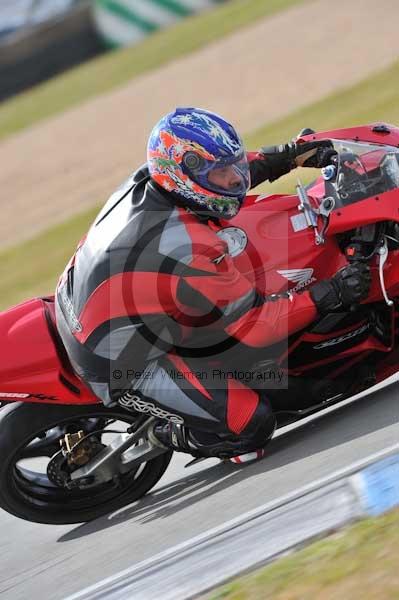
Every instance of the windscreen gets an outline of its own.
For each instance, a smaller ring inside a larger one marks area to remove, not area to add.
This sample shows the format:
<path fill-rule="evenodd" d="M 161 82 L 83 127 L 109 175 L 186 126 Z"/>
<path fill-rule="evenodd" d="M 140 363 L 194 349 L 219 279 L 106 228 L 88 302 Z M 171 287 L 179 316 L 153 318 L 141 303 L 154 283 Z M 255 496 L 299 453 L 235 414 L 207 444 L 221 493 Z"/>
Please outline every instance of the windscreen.
<path fill-rule="evenodd" d="M 332 159 L 332 165 L 323 170 L 325 180 L 325 195 L 335 197 L 336 206 L 344 206 L 354 203 L 399 187 L 399 148 L 390 146 L 352 142 L 340 140 L 332 140 L 338 155 Z"/>

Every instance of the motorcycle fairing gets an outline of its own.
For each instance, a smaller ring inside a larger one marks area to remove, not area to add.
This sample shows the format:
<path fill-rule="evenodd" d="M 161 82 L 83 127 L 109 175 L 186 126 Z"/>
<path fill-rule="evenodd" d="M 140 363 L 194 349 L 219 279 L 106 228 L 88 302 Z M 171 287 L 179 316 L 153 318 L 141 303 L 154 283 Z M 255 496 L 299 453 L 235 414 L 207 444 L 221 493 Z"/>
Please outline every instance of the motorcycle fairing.
<path fill-rule="evenodd" d="M 0 350 L 0 402 L 21 400 L 32 402 L 48 402 L 56 404 L 86 404 L 97 403 L 98 399 L 92 394 L 74 374 L 69 366 L 65 351 L 56 337 L 54 322 L 54 299 L 50 298 L 36 298 L 18 305 L 0 314 L 0 338 L 2 343 Z"/>
<path fill-rule="evenodd" d="M 393 125 L 377 123 L 373 123 L 365 126 L 359 126 L 347 128 L 322 131 L 304 136 L 302 136 L 296 141 L 307 141 L 331 139 L 350 140 L 357 142 L 364 142 L 389 145 L 398 146 L 399 132 L 399 128 Z M 381 125 L 383 126 L 381 130 Z"/>
<path fill-rule="evenodd" d="M 248 239 L 245 249 L 233 258 L 238 269 L 254 282 L 260 293 L 269 294 L 291 290 L 298 286 L 298 274 L 311 273 L 308 279 L 299 279 L 301 292 L 315 281 L 329 277 L 348 262 L 338 242 L 341 234 L 369 224 L 388 221 L 399 223 L 399 188 L 337 208 L 330 213 L 325 244 L 316 245 L 313 229 L 306 227 L 293 227 L 301 218 L 297 196 L 248 196 L 242 210 L 238 216 L 226 223 L 225 227 L 236 227 L 242 230 Z M 0 401 L 13 398 L 1 397 L 1 393 L 27 393 L 27 401 L 86 404 L 98 401 L 73 374 L 56 340 L 56 333 L 52 335 L 46 317 L 52 310 L 52 298 L 31 300 L 0 315 L 0 332 L 3 343 L 0 352 Z M 369 321 L 361 313 L 347 313 L 347 321 L 331 321 L 331 327 L 317 333 L 313 326 L 289 339 L 288 352 L 280 354 L 280 363 L 289 365 L 292 374 L 305 373 L 311 377 L 337 378 L 367 358 L 373 360 L 378 381 L 399 370 L 399 352 L 397 342 L 398 314 L 395 307 L 388 308 L 383 301 L 379 282 L 377 260 L 371 263 L 372 275 L 372 288 L 367 303 L 379 303 L 385 315 L 382 335 L 378 333 L 374 323 L 363 329 Z M 338 139 L 385 145 L 399 146 L 399 129 L 392 126 L 378 127 L 370 126 L 323 132 L 303 137 L 304 142 L 314 139 Z M 399 250 L 390 250 L 384 269 L 386 288 L 390 298 L 399 297 Z M 325 187 L 324 182 L 320 177 L 314 185 L 307 188 L 310 201 L 316 207 Z M 372 169 L 376 154 L 368 162 Z M 312 346 L 327 343 L 322 349 Z M 288 279 L 294 272 L 294 282 Z"/>
<path fill-rule="evenodd" d="M 340 252 L 336 239 L 330 236 L 324 245 L 315 246 L 313 232 L 307 228 L 295 231 L 292 220 L 299 214 L 297 197 L 277 195 L 257 200 L 258 196 L 248 196 L 245 206 L 237 216 L 225 223 L 227 228 L 233 226 L 244 230 L 248 240 L 245 250 L 233 258 L 235 265 L 251 281 L 255 284 L 260 293 L 267 295 L 273 293 L 281 293 L 289 290 L 298 292 L 298 282 L 281 273 L 292 271 L 309 269 L 313 272 L 307 284 L 299 287 L 302 291 L 310 284 L 333 275 L 337 270 L 346 264 L 346 259 Z"/>

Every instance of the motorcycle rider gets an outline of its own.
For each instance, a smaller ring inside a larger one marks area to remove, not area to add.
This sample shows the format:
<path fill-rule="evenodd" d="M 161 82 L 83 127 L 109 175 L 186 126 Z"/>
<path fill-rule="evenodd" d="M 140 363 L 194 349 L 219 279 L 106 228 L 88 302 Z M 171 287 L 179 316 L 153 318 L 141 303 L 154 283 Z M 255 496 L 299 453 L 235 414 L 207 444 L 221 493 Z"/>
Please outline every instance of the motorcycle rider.
<path fill-rule="evenodd" d="M 99 214 L 60 278 L 56 294 L 57 326 L 74 370 L 107 406 L 118 401 L 122 406 L 163 418 L 153 431 L 153 441 L 194 456 L 234 457 L 256 451 L 258 457 L 275 430 L 275 417 L 266 395 L 233 378 L 215 381 L 210 375 L 215 365 L 219 366 L 224 352 L 235 350 L 235 356 L 270 345 L 307 326 L 320 314 L 357 303 L 366 297 L 370 286 L 368 266 L 354 264 L 343 269 L 329 280 L 321 281 L 301 293 L 285 293 L 263 297 L 235 267 L 226 244 L 220 236 L 221 222 L 237 215 L 249 189 L 266 180 L 273 181 L 298 166 L 322 167 L 329 163 L 334 148 L 329 141 L 297 142 L 265 148 L 256 153 L 246 153 L 241 138 L 230 124 L 218 115 L 198 108 L 179 108 L 159 120 L 149 138 L 146 164 L 133 174 L 123 186 L 112 195 Z"/>

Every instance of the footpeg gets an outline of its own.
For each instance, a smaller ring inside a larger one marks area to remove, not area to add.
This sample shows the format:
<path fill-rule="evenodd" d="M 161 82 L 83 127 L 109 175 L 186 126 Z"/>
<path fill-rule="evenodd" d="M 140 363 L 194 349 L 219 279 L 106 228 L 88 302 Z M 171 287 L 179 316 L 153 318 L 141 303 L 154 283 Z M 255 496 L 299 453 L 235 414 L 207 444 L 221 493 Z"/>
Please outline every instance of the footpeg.
<path fill-rule="evenodd" d="M 185 468 L 188 468 L 197 464 L 211 457 L 197 457 L 189 461 L 185 466 Z"/>

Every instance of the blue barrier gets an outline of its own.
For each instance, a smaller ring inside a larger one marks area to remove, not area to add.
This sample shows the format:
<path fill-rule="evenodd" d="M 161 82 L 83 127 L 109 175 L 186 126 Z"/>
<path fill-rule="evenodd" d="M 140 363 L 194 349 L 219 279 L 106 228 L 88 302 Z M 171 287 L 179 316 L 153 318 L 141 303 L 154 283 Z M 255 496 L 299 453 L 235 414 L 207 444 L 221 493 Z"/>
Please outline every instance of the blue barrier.
<path fill-rule="evenodd" d="M 366 468 L 357 475 L 362 491 L 362 500 L 365 513 L 371 516 L 377 516 L 399 505 L 399 454 L 397 454 L 386 458 Z"/>

